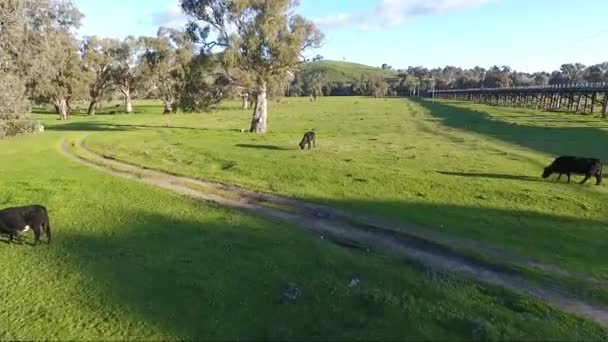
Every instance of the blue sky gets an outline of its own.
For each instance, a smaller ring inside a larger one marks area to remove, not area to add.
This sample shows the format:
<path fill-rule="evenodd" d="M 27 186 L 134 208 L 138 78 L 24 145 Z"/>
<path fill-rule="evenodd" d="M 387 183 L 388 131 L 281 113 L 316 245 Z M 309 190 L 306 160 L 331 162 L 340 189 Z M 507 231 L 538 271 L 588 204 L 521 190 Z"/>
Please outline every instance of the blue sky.
<path fill-rule="evenodd" d="M 608 1 L 604 0 L 312 0 L 302 0 L 298 12 L 316 21 L 326 35 L 324 47 L 308 55 L 319 53 L 327 59 L 345 60 L 378 66 L 385 62 L 396 68 L 420 65 L 431 67 L 450 65 L 465 67 L 507 65 L 522 71 L 551 71 L 568 62 L 592 64 L 608 61 L 608 27 L 606 17 L 608 13 Z M 158 25 L 182 26 L 186 19 L 180 11 L 176 0 L 74 0 L 85 15 L 80 33 L 84 35 L 95 34 L 102 36 L 121 37 L 128 35 L 155 35 Z"/>

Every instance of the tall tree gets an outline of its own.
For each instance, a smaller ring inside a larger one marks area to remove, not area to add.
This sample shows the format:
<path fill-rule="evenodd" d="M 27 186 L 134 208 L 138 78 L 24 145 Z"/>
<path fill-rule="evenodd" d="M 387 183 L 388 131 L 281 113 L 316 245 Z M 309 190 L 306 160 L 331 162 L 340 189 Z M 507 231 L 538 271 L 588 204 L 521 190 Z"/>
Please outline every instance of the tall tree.
<path fill-rule="evenodd" d="M 585 71 L 584 76 L 584 80 L 590 82 L 602 82 L 604 74 L 607 70 L 605 69 L 604 68 L 602 64 L 598 64 L 588 67 Z"/>
<path fill-rule="evenodd" d="M 26 96 L 26 90 L 25 83 L 22 77 L 19 77 L 18 62 L 20 55 L 20 46 L 18 43 L 25 38 L 26 31 L 23 24 L 25 21 L 25 13 L 22 1 L 18 0 L 7 0 L 0 3 L 0 119 L 0 136 L 13 135 L 20 132 L 19 126 L 25 113 L 29 111 L 29 103 Z"/>
<path fill-rule="evenodd" d="M 228 78 L 223 73 L 215 73 L 217 62 L 213 55 L 201 54 L 196 56 L 185 66 L 184 83 L 183 87 L 179 95 L 179 105 L 181 109 L 187 112 L 203 111 L 208 110 L 211 106 L 220 102 L 229 92 L 235 88 L 234 81 Z"/>
<path fill-rule="evenodd" d="M 583 80 L 583 76 L 585 67 L 583 64 L 579 63 L 570 63 L 566 64 L 563 64 L 560 68 L 561 73 L 567 78 L 568 82 L 580 82 Z"/>
<path fill-rule="evenodd" d="M 310 99 L 316 102 L 318 97 L 323 95 L 323 88 L 325 80 L 325 73 L 321 71 L 316 71 L 309 74 L 304 78 L 304 88 Z"/>
<path fill-rule="evenodd" d="M 112 82 L 113 73 L 114 53 L 117 49 L 119 44 L 119 40 L 104 38 L 99 38 L 95 36 L 90 36 L 84 38 L 81 44 L 81 51 L 85 72 L 89 74 L 89 82 L 88 86 L 90 100 L 89 101 L 89 106 L 87 111 L 88 115 L 95 115 L 95 108 L 97 104 L 103 97 L 110 87 Z"/>
<path fill-rule="evenodd" d="M 389 87 L 382 74 L 378 73 L 368 75 L 368 86 L 367 88 L 369 92 L 367 95 L 372 96 L 379 98 L 384 97 L 387 93 Z"/>
<path fill-rule="evenodd" d="M 61 120 L 68 120 L 71 110 L 70 101 L 84 97 L 87 82 L 86 76 L 83 72 L 82 61 L 78 52 L 77 40 L 67 31 L 63 30 L 59 30 L 45 38 L 45 44 L 41 47 L 40 52 L 44 58 L 40 59 L 35 65 L 33 73 L 35 78 L 33 90 L 34 97 L 45 102 L 49 102 L 53 104 Z"/>
<path fill-rule="evenodd" d="M 112 78 L 115 85 L 123 96 L 126 113 L 132 113 L 133 109 L 132 104 L 132 97 L 137 88 L 140 84 L 142 77 L 141 70 L 138 69 L 139 63 L 139 59 L 141 55 L 141 45 L 139 40 L 132 36 L 128 36 L 122 41 L 117 46 L 112 53 L 115 59 L 112 71 Z"/>
<path fill-rule="evenodd" d="M 557 71 L 557 70 L 552 72 L 550 77 L 549 80 L 549 84 L 554 85 L 569 83 L 570 81 L 569 77 L 560 71 Z"/>
<path fill-rule="evenodd" d="M 547 73 L 539 72 L 540 73 L 535 73 L 533 76 L 533 84 L 539 86 L 545 86 L 549 84 L 550 77 Z"/>
<path fill-rule="evenodd" d="M 12 70 L 20 79 L 25 81 L 28 97 L 33 97 L 54 103 L 61 119 L 67 119 L 70 99 L 81 90 L 78 81 L 82 79 L 82 75 L 78 75 L 81 67 L 76 45 L 71 30 L 79 26 L 82 15 L 71 0 L 37 0 L 33 1 L 13 0 L 0 1 L 0 10 L 3 14 L 2 21 L 3 49 L 6 54 L 0 53 L 12 59 Z M 13 13 L 5 16 L 4 14 Z"/>
<path fill-rule="evenodd" d="M 183 88 L 185 81 L 186 66 L 192 59 L 194 46 L 188 36 L 185 32 L 173 29 L 160 27 L 156 37 L 142 37 L 142 42 L 144 50 L 142 57 L 142 70 L 146 79 L 156 89 L 158 94 L 164 102 L 164 113 L 168 114 L 173 112 L 175 108 L 173 103 L 179 98 L 179 93 Z"/>
<path fill-rule="evenodd" d="M 37 1 L 24 1 L 32 5 L 28 17 L 28 37 L 25 43 L 29 57 L 23 58 L 28 68 L 30 93 L 34 98 L 54 104 L 56 110 L 62 120 L 69 119 L 71 100 L 82 95 L 85 77 L 82 72 L 82 65 L 76 40 L 71 29 L 79 27 L 82 15 L 72 1 L 66 0 L 39 0 Z"/>
<path fill-rule="evenodd" d="M 293 10 L 298 4 L 298 0 L 181 0 L 181 8 L 195 19 L 189 23 L 188 30 L 203 46 L 209 53 L 213 47 L 223 48 L 222 63 L 226 70 L 236 67 L 251 75 L 255 81 L 255 101 L 250 129 L 251 132 L 262 133 L 267 132 L 267 92 L 269 84 L 277 83 L 276 80 L 284 80 L 289 71 L 294 71 L 299 63 L 303 61 L 301 54 L 305 50 L 319 46 L 323 36 L 313 23 L 298 15 L 292 15 Z M 204 27 L 198 26 L 196 20 L 203 21 Z M 214 39 L 210 39 L 210 31 L 214 31 Z"/>

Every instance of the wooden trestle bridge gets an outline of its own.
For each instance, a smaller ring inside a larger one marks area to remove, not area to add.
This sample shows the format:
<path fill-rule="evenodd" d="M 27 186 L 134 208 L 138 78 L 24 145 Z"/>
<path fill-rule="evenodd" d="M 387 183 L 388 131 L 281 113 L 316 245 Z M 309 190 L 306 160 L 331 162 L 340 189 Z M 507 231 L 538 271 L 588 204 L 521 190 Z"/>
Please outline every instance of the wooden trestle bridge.
<path fill-rule="evenodd" d="M 608 82 L 601 83 L 585 83 L 539 86 L 496 88 L 459 89 L 449 90 L 435 90 L 434 97 L 439 98 L 478 102 L 502 106 L 508 106 L 540 109 L 554 111 L 563 111 L 587 114 L 598 112 L 605 118 L 608 113 Z M 434 95 L 430 90 L 426 95 L 430 97 Z"/>

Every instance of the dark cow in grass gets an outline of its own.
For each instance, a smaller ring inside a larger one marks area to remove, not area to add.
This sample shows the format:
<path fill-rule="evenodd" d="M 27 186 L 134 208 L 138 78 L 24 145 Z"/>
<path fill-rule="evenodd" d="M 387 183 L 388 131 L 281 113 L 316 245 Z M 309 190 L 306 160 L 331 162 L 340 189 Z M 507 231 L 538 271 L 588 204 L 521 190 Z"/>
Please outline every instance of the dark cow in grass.
<path fill-rule="evenodd" d="M 47 210 L 43 205 L 29 205 L 27 206 L 3 208 L 0 212 L 0 233 L 10 236 L 8 242 L 11 243 L 15 237 L 19 237 L 21 233 L 24 233 L 31 229 L 34 233 L 35 239 L 34 243 L 38 243 L 43 232 L 47 238 L 47 243 L 50 243 L 51 237 L 51 230 L 49 218 Z"/>
<path fill-rule="evenodd" d="M 589 178 L 594 177 L 596 178 L 596 185 L 600 185 L 602 178 L 602 165 L 600 159 L 570 156 L 559 156 L 550 165 L 545 168 L 542 177 L 547 178 L 554 173 L 559 173 L 558 181 L 564 173 L 568 178 L 568 183 L 570 180 L 571 174 L 581 174 L 586 176 L 579 184 L 584 184 Z"/>

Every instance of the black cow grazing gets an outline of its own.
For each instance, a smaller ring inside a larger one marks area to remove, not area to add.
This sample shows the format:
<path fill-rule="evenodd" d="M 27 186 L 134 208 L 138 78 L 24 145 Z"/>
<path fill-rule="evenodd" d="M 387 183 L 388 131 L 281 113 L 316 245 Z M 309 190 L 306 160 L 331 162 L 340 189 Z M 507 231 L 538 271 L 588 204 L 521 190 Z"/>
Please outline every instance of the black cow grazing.
<path fill-rule="evenodd" d="M 313 147 L 316 148 L 315 142 L 316 140 L 316 135 L 314 129 L 312 129 L 312 130 L 305 133 L 299 145 L 302 151 L 307 144 L 308 148 L 309 149 L 311 149 L 311 143 Z"/>
<path fill-rule="evenodd" d="M 584 184 L 589 178 L 594 177 L 596 178 L 596 185 L 600 185 L 602 178 L 602 165 L 600 159 L 569 156 L 559 156 L 547 167 L 544 170 L 542 177 L 546 178 L 555 173 L 559 174 L 558 181 L 564 173 L 568 178 L 569 183 L 571 174 L 582 174 L 586 176 L 579 184 Z"/>
<path fill-rule="evenodd" d="M 30 206 L 11 207 L 0 210 L 0 233 L 9 234 L 9 244 L 17 234 L 27 232 L 30 228 L 34 232 L 35 238 L 35 243 L 39 242 L 42 232 L 46 235 L 48 244 L 51 240 L 51 229 L 47 209 L 41 205 L 28 205 Z"/>

